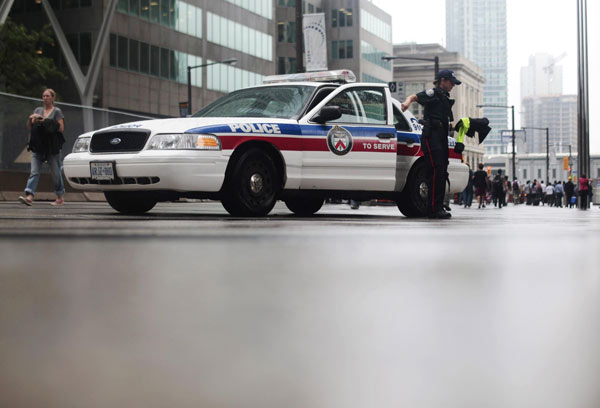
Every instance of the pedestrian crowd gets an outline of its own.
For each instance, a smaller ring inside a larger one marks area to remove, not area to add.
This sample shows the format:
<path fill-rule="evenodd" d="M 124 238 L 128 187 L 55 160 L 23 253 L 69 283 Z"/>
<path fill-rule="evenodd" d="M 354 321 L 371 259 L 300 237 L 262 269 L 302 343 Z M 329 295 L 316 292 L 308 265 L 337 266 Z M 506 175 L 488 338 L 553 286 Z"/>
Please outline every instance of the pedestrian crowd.
<path fill-rule="evenodd" d="M 521 183 L 515 178 L 512 182 L 503 174 L 501 169 L 497 170 L 495 175 L 490 178 L 487 172 L 483 170 L 483 164 L 479 163 L 476 173 L 469 169 L 469 180 L 466 188 L 459 197 L 459 203 L 466 208 L 471 207 L 473 200 L 473 191 L 479 208 L 484 208 L 493 203 L 494 207 L 502 208 L 508 202 L 537 206 L 561 207 L 572 208 L 577 207 L 577 197 L 579 197 L 579 208 L 588 209 L 593 197 L 592 181 L 582 174 L 577 183 L 573 183 L 571 175 L 567 181 L 557 181 L 545 183 L 541 180 L 529 180 L 525 183 Z"/>

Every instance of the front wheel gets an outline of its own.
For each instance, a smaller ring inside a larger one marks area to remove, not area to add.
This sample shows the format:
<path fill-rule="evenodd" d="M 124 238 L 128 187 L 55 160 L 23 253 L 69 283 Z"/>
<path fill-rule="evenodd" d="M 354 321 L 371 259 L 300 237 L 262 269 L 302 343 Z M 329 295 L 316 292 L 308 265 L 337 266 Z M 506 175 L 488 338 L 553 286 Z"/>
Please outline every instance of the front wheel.
<path fill-rule="evenodd" d="M 314 214 L 320 210 L 323 205 L 324 201 L 322 198 L 310 197 L 295 197 L 293 198 L 289 198 L 284 201 L 287 208 L 295 214 L 301 216 L 310 216 Z"/>
<path fill-rule="evenodd" d="M 402 214 L 408 217 L 425 217 L 427 213 L 428 183 L 427 185 L 427 168 L 425 162 L 421 162 L 416 164 L 414 168 L 410 171 L 407 182 L 397 201 L 397 205 Z"/>
<path fill-rule="evenodd" d="M 109 192 L 104 192 L 105 197 L 110 206 L 117 211 L 124 214 L 131 215 L 142 214 L 148 212 L 156 205 L 157 201 L 149 195 L 133 192 L 128 192 L 113 191 Z"/>
<path fill-rule="evenodd" d="M 255 217 L 267 215 L 274 206 L 281 188 L 280 177 L 273 159 L 261 149 L 252 148 L 242 154 L 235 164 L 229 177 L 221 200 L 224 207 L 231 215 Z"/>

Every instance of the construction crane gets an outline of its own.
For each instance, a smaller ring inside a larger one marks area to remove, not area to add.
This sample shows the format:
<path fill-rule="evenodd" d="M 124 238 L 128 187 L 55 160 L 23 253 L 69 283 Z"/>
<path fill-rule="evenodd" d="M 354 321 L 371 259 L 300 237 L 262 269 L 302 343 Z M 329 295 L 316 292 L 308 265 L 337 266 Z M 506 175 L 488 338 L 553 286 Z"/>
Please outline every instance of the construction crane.
<path fill-rule="evenodd" d="M 550 75 L 549 76 L 553 77 L 554 73 L 554 68 L 555 64 L 564 58 L 567 54 L 568 53 L 564 52 L 563 53 L 556 57 L 552 58 L 550 63 L 542 68 L 544 72 L 545 72 Z"/>

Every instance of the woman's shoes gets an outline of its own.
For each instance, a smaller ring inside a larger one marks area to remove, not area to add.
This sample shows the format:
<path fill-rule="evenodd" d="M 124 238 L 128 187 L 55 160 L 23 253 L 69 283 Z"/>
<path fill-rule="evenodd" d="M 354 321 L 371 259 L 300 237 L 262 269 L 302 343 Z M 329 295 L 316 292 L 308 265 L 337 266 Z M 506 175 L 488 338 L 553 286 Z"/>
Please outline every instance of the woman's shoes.
<path fill-rule="evenodd" d="M 30 195 L 24 196 L 26 197 L 20 196 L 18 197 L 19 201 L 28 206 L 32 206 L 33 205 L 33 201 Z"/>
<path fill-rule="evenodd" d="M 64 198 L 62 197 L 58 197 L 54 202 L 53 202 L 49 204 L 55 207 L 64 205 Z"/>

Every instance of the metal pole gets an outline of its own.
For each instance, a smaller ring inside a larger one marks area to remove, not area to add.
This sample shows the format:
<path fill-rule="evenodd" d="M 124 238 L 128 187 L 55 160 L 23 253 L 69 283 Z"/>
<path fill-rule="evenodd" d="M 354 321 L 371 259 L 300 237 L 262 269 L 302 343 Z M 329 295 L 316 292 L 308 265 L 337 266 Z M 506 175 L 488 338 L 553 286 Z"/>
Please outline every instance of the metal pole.
<path fill-rule="evenodd" d="M 302 7 L 304 2 L 300 0 L 296 0 L 295 12 L 296 30 L 295 34 L 296 48 L 296 72 L 299 73 L 304 72 L 303 59 L 303 26 Z"/>
<path fill-rule="evenodd" d="M 512 116 L 512 175 L 513 179 L 517 177 L 516 172 L 516 163 L 515 142 L 515 126 L 514 109 L 514 105 L 511 106 Z"/>
<path fill-rule="evenodd" d="M 578 140 L 577 150 L 578 156 L 578 178 L 583 174 L 589 176 L 590 163 L 589 150 L 589 106 L 588 83 L 588 58 L 587 35 L 587 0 L 577 0 L 578 32 Z"/>
<path fill-rule="evenodd" d="M 548 134 L 549 134 L 548 130 L 550 129 L 546 128 L 546 184 L 547 186 L 549 182 L 550 184 L 550 144 Z"/>
<path fill-rule="evenodd" d="M 187 107 L 188 111 L 188 115 L 192 115 L 192 102 L 191 91 L 192 93 L 191 84 L 191 68 L 189 65 L 187 68 L 187 77 L 188 105 Z"/>
<path fill-rule="evenodd" d="M 434 58 L 434 79 L 436 78 L 437 74 L 439 71 L 439 58 L 440 57 L 436 56 Z"/>
<path fill-rule="evenodd" d="M 568 176 L 571 177 L 572 173 L 572 147 L 569 143 L 569 163 Z"/>

